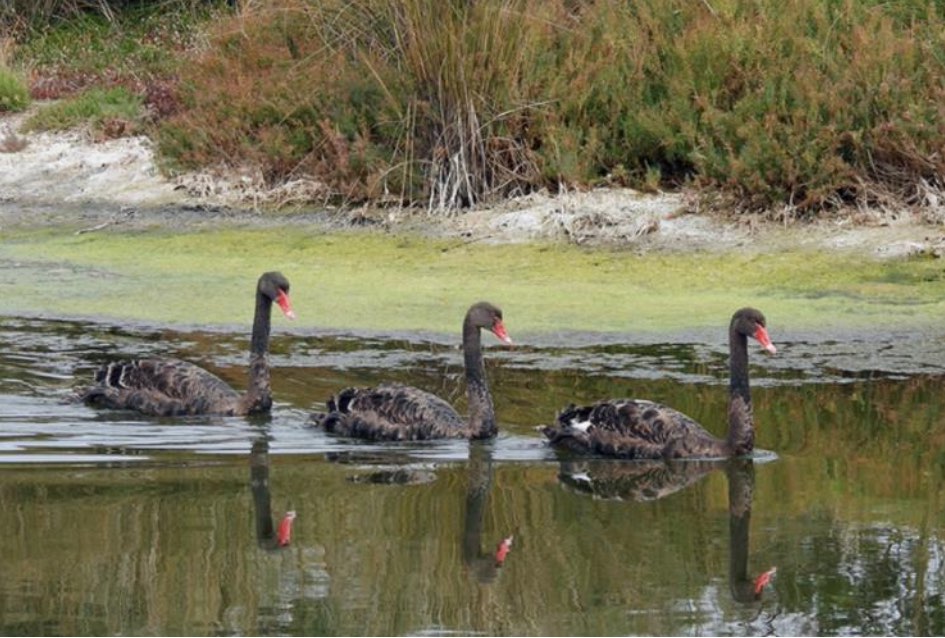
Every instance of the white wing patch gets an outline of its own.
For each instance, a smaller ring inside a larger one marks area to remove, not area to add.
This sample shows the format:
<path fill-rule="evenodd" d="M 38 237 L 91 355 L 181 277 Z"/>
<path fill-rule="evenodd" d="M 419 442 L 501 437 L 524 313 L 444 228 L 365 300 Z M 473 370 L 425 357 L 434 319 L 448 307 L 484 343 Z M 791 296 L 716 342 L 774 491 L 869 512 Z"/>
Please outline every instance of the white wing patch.
<path fill-rule="evenodd" d="M 590 475 L 586 472 L 576 473 L 571 475 L 572 480 L 576 482 L 580 482 L 584 483 L 591 484 L 592 480 Z"/>
<path fill-rule="evenodd" d="M 576 419 L 572 419 L 568 424 L 569 427 L 580 431 L 586 433 L 592 425 L 590 420 L 579 421 Z"/>

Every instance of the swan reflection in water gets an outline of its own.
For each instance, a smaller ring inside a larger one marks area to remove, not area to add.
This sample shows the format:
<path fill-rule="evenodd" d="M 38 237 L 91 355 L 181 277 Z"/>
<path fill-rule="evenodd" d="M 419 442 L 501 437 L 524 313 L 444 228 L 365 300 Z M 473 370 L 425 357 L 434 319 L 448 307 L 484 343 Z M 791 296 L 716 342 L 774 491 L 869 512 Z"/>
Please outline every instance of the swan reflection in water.
<path fill-rule="evenodd" d="M 753 579 L 749 577 L 748 570 L 749 533 L 755 476 L 754 462 L 750 459 L 733 459 L 727 464 L 726 471 L 728 476 L 730 540 L 730 568 L 729 572 L 730 588 L 733 598 L 739 602 L 752 602 L 760 599 L 764 590 L 776 572 L 776 567 L 772 567 Z"/>
<path fill-rule="evenodd" d="M 495 545 L 483 544 L 482 536 L 485 513 L 493 479 L 492 441 L 474 440 L 469 442 L 469 458 L 463 514 L 463 527 L 460 540 L 462 561 L 469 573 L 481 584 L 489 584 L 497 579 L 511 551 L 514 539 L 511 534 L 497 540 Z M 412 486 L 430 484 L 436 480 L 435 471 L 410 467 L 408 457 L 400 458 L 393 454 L 376 455 L 359 453 L 334 453 L 327 456 L 333 462 L 357 465 L 368 463 L 388 464 L 393 460 L 399 460 L 405 465 L 392 468 L 383 468 L 349 476 L 348 481 L 362 484 Z"/>
<path fill-rule="evenodd" d="M 747 603 L 759 600 L 777 568 L 771 568 L 752 580 L 748 573 L 749 534 L 755 475 L 754 461 L 748 457 L 726 460 L 704 461 L 620 461 L 599 459 L 593 460 L 562 461 L 557 479 L 568 489 L 598 498 L 646 502 L 658 500 L 691 486 L 712 472 L 724 469 L 728 478 L 730 545 L 729 583 L 732 596 L 738 602 Z"/>
<path fill-rule="evenodd" d="M 254 440 L 252 445 L 250 459 L 251 488 L 253 499 L 257 543 L 259 547 L 268 550 L 279 550 L 288 547 L 291 542 L 292 526 L 296 516 L 295 511 L 287 511 L 276 527 L 272 515 L 269 477 L 270 467 L 268 438 L 263 436 Z"/>
<path fill-rule="evenodd" d="M 250 456 L 250 482 L 254 511 L 255 534 L 258 547 L 262 550 L 257 555 L 255 579 L 258 587 L 257 626 L 254 635 L 289 635 L 302 617 L 310 619 L 328 607 L 311 605 L 313 601 L 323 601 L 329 598 L 332 581 L 325 558 L 325 549 L 308 539 L 293 544 L 292 533 L 296 516 L 294 511 L 287 511 L 276 524 L 271 511 L 269 436 L 262 434 L 253 440 Z"/>
<path fill-rule="evenodd" d="M 652 460 L 627 461 L 595 459 L 591 460 L 570 460 L 561 462 L 558 478 L 562 485 L 576 492 L 589 494 L 595 498 L 648 502 L 664 498 L 697 482 L 710 473 L 725 467 L 725 461 L 674 461 Z"/>
<path fill-rule="evenodd" d="M 485 511 L 493 479 L 492 442 L 480 441 L 471 441 L 469 450 L 468 473 L 462 541 L 462 555 L 464 564 L 480 583 L 486 584 L 496 580 L 512 548 L 514 537 L 509 535 L 499 540 L 492 550 L 482 548 L 482 533 Z"/>

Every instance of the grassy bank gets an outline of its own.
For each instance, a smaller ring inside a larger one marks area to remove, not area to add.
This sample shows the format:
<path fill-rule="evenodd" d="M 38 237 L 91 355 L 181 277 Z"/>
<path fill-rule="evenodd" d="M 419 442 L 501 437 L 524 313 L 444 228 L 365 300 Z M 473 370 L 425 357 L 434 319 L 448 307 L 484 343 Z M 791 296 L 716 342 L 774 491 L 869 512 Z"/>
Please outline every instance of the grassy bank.
<path fill-rule="evenodd" d="M 26 35 L 15 60 L 31 69 L 35 90 L 70 77 L 129 86 L 141 95 L 151 135 L 156 138 L 166 169 L 253 167 L 268 185 L 302 177 L 317 185 L 317 197 L 336 201 L 411 204 L 444 210 L 536 189 L 613 184 L 649 189 L 686 183 L 698 185 L 716 201 L 736 208 L 774 210 L 790 216 L 827 211 L 843 205 L 930 206 L 936 202 L 944 174 L 940 150 L 945 142 L 945 7 L 920 0 L 887 3 L 852 0 L 763 0 L 546 2 L 537 0 L 487 0 L 473 3 L 432 0 L 271 0 L 243 3 L 239 10 L 197 2 L 150 3 L 161 12 L 116 14 L 110 21 L 92 11 Z"/>
<path fill-rule="evenodd" d="M 706 254 L 681 255 L 591 251 L 559 245 L 483 245 L 367 233 L 325 234 L 319 231 L 275 229 L 177 233 L 63 235 L 46 231 L 7 235 L 0 247 L 0 263 L 13 264 L 17 273 L 2 286 L 4 315 L 88 316 L 175 324 L 248 325 L 251 319 L 253 286 L 260 272 L 278 268 L 290 278 L 300 327 L 376 331 L 423 330 L 454 334 L 464 310 L 473 302 L 485 298 L 502 306 L 513 334 L 582 331 L 661 335 L 685 330 L 723 329 L 733 311 L 743 305 L 756 305 L 768 315 L 773 331 L 832 331 L 927 328 L 938 325 L 945 310 L 945 281 L 936 260 L 918 259 L 882 262 L 853 255 L 798 251 L 762 255 Z"/>

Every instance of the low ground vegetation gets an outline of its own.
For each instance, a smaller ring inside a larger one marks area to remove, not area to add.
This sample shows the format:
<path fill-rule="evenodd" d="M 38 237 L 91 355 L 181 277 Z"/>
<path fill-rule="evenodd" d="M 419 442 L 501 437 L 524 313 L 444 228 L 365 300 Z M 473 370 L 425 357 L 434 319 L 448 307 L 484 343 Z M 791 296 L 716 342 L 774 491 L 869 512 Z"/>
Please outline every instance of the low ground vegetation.
<path fill-rule="evenodd" d="M 77 115 L 105 136 L 144 131 L 155 139 L 166 170 L 252 168 L 269 187 L 302 178 L 316 184 L 325 200 L 423 206 L 442 212 L 536 190 L 618 185 L 650 190 L 691 184 L 718 206 L 794 217 L 827 214 L 844 206 L 938 207 L 945 175 L 945 4 L 926 1 L 802 0 L 788 3 L 771 0 L 595 0 L 484 0 L 475 3 L 437 0 L 247 0 L 237 3 L 185 1 L 48 1 L 17 4 L 1 16 L 16 41 L 0 59 L 0 109 L 9 90 L 4 74 L 26 76 L 33 97 L 85 99 L 86 107 L 32 122 L 35 127 L 73 126 Z M 89 112 L 87 104 L 102 105 L 103 112 Z"/>

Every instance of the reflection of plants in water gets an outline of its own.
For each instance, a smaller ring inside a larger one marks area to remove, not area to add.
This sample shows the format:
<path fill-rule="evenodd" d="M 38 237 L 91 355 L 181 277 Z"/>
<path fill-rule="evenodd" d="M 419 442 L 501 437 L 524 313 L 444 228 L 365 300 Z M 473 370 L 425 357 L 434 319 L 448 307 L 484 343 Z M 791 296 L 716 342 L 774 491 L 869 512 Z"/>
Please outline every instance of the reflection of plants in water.
<path fill-rule="evenodd" d="M 810 499 L 822 499 L 821 481 L 831 481 L 840 490 L 856 490 L 838 500 L 834 493 L 830 507 L 842 511 L 850 499 L 870 495 L 874 498 L 902 498 L 937 499 L 935 486 L 945 474 L 945 428 L 945 403 L 941 401 L 940 382 L 936 377 L 918 375 L 905 380 L 877 379 L 825 387 L 817 385 L 759 390 L 755 403 L 759 435 L 765 442 L 764 447 L 798 457 L 798 462 L 778 467 L 776 473 L 779 481 L 790 481 L 799 511 L 808 511 L 813 504 Z M 900 499 L 896 510 L 907 511 L 906 503 Z M 930 482 L 930 473 L 938 479 Z"/>
<path fill-rule="evenodd" d="M 489 559 L 499 538 L 515 531 L 515 542 L 500 577 L 483 586 L 464 562 L 462 541 L 467 529 L 470 472 L 465 463 L 438 464 L 436 481 L 406 487 L 348 482 L 349 469 L 311 457 L 278 456 L 273 499 L 291 497 L 305 524 L 293 539 L 290 552 L 259 552 L 250 519 L 253 502 L 247 484 L 246 458 L 180 465 L 176 453 L 170 466 L 139 465 L 128 469 L 5 467 L 0 484 L 0 507 L 15 514 L 1 519 L 6 565 L 19 576 L 5 590 L 6 599 L 39 620 L 33 626 L 39 633 L 44 619 L 56 618 L 61 633 L 128 633 L 147 622 L 167 633 L 187 633 L 195 627 L 217 627 L 221 618 L 229 618 L 232 633 L 259 633 L 261 614 L 280 619 L 290 604 L 294 625 L 273 624 L 273 633 L 312 634 L 416 633 L 429 627 L 490 634 L 619 634 L 738 633 L 758 614 L 755 605 L 732 604 L 728 588 L 730 516 L 726 476 L 718 471 L 667 498 L 644 503 L 592 499 L 560 488 L 548 463 L 496 463 L 475 555 Z M 772 621 L 778 634 L 832 634 L 855 627 L 893 634 L 940 634 L 943 628 L 941 557 L 945 552 L 939 524 L 942 501 L 878 499 L 869 494 L 836 495 L 839 483 L 812 480 L 795 485 L 789 458 L 758 465 L 752 511 L 749 580 L 771 565 L 758 559 L 778 557 L 777 601 L 781 614 Z M 308 591 L 313 577 L 298 570 L 300 582 L 286 580 L 286 566 L 311 562 L 323 569 L 318 591 Z M 22 582 L 29 583 L 29 596 L 12 595 Z M 924 523 L 901 524 L 905 511 Z M 808 489 L 818 489 L 822 498 L 809 498 Z M 701 606 L 720 599 L 729 606 Z"/>
<path fill-rule="evenodd" d="M 803 525 L 809 531 L 797 537 L 790 537 L 790 531 L 779 532 L 770 542 L 782 547 L 790 547 L 794 555 L 791 565 L 784 565 L 778 575 L 792 586 L 778 589 L 784 612 L 806 614 L 809 623 L 801 633 L 828 634 L 846 631 L 851 627 L 868 627 L 877 634 L 894 635 L 931 635 L 941 632 L 945 609 L 942 596 L 945 590 L 942 574 L 943 541 L 936 522 L 916 530 L 902 530 L 883 524 L 846 524 L 823 512 L 812 515 Z"/>

